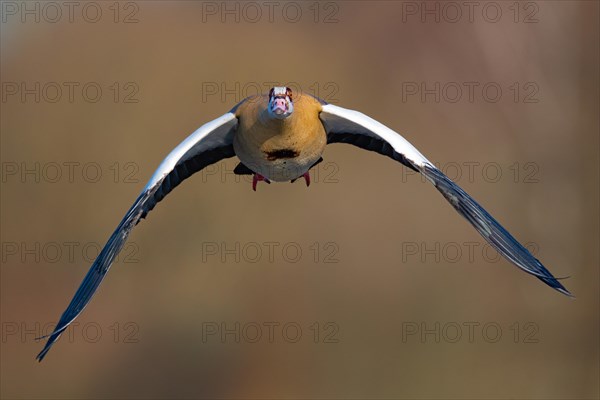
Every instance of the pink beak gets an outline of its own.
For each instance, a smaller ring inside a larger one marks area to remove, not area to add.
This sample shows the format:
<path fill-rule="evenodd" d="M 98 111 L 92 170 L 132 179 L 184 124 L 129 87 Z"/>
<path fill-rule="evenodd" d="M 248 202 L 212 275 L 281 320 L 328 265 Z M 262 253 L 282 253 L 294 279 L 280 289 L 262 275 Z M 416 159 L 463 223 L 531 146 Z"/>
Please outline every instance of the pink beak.
<path fill-rule="evenodd" d="M 285 113 L 287 110 L 287 103 L 285 99 L 283 98 L 276 98 L 274 99 L 273 99 L 271 107 L 273 112 L 278 115 L 281 114 Z"/>

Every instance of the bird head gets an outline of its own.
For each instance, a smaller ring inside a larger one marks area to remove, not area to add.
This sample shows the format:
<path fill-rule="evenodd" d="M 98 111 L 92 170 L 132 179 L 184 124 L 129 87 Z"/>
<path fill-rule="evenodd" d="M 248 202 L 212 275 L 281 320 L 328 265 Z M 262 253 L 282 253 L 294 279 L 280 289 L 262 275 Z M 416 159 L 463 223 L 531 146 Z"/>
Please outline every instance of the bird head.
<path fill-rule="evenodd" d="M 270 116 L 277 119 L 282 119 L 286 118 L 292 114 L 294 109 L 293 105 L 292 96 L 292 92 L 290 88 L 286 87 L 273 87 L 269 93 L 269 98 L 268 111 Z"/>

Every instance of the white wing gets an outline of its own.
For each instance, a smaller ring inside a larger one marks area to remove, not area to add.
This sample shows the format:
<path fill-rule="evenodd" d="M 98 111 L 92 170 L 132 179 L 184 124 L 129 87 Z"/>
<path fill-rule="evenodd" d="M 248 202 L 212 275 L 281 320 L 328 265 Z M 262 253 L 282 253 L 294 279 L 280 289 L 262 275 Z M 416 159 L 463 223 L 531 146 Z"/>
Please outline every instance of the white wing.
<path fill-rule="evenodd" d="M 115 258 L 122 248 L 134 226 L 143 218 L 170 192 L 185 179 L 207 166 L 225 158 L 231 157 L 235 155 L 232 145 L 237 119 L 232 111 L 202 126 L 188 137 L 171 152 L 160 165 L 148 183 L 122 220 L 94 262 L 54 330 L 50 335 L 42 351 L 37 355 L 37 359 L 41 361 L 61 334 L 82 311 L 89 302 L 108 271 Z"/>
<path fill-rule="evenodd" d="M 572 296 L 568 290 L 523 246 L 480 205 L 460 187 L 445 175 L 430 162 L 413 146 L 399 134 L 375 120 L 359 112 L 328 104 L 324 104 L 320 116 L 328 136 L 328 143 L 347 143 L 388 156 L 400 162 L 406 166 L 424 175 L 463 217 L 467 219 L 482 236 L 486 240 L 503 256 L 522 270 L 533 275 L 555 289 L 567 295 Z"/>

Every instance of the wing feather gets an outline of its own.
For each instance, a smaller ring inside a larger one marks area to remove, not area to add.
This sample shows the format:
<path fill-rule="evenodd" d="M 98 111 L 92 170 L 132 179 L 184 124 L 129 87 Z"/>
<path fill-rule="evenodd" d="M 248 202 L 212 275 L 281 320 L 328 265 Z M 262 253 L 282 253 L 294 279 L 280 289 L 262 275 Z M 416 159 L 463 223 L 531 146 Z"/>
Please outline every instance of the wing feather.
<path fill-rule="evenodd" d="M 169 193 L 185 179 L 209 165 L 225 158 L 231 157 L 235 154 L 232 145 L 237 119 L 233 113 L 229 112 L 221 117 L 204 125 L 189 136 L 168 155 L 155 172 L 147 185 L 127 212 L 92 265 L 52 333 L 39 339 L 47 338 L 44 348 L 36 357 L 38 361 L 42 361 L 52 346 L 73 321 L 82 311 L 90 301 L 109 270 L 115 258 L 121 250 L 135 225 L 143 218 Z"/>
<path fill-rule="evenodd" d="M 512 263 L 526 272 L 535 276 L 551 287 L 568 296 L 573 296 L 544 266 L 478 203 L 459 186 L 444 174 L 422 155 L 416 148 L 400 135 L 384 125 L 369 117 L 359 112 L 328 104 L 323 104 L 320 116 L 328 135 L 328 143 L 347 143 L 391 157 L 408 167 L 423 174 L 436 188 L 456 210 L 459 214 L 469 221 L 481 236 L 503 256 Z"/>

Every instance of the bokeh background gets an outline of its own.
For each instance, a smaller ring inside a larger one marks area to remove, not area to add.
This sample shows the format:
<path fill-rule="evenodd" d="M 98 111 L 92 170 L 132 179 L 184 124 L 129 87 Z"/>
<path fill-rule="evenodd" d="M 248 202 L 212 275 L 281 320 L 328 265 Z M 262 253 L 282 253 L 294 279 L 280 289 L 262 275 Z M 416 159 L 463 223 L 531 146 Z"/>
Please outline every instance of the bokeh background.
<path fill-rule="evenodd" d="M 2 2 L 1 53 L 2 100 L 1 105 L 1 394 L 3 398 L 505 398 L 542 399 L 599 398 L 599 110 L 598 2 L 475 2 L 471 14 L 465 5 L 428 2 L 340 2 L 250 3 L 134 1 L 84 3 Z M 33 359 L 43 344 L 33 339 L 55 323 L 87 271 L 95 251 L 103 244 L 164 156 L 196 127 L 224 113 L 245 95 L 268 89 L 272 82 L 291 85 L 297 93 L 316 94 L 333 103 L 362 111 L 397 130 L 476 198 L 520 240 L 527 243 L 556 276 L 571 276 L 564 283 L 578 298 L 571 300 L 495 256 L 466 221 L 459 217 L 434 188 L 389 159 L 345 145 L 329 146 L 309 188 L 302 183 L 261 185 L 255 194 L 248 180 L 232 176 L 235 159 L 225 161 L 182 184 L 135 229 L 127 248 L 69 335 L 62 338 L 40 365 Z"/>

